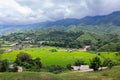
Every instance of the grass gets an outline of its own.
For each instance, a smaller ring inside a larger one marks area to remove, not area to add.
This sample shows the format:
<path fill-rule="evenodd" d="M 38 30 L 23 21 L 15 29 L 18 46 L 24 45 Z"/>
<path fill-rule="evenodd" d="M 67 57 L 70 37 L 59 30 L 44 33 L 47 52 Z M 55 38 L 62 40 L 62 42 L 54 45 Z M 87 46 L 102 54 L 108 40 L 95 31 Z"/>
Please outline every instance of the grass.
<path fill-rule="evenodd" d="M 44 66 L 55 65 L 60 65 L 65 67 L 67 64 L 73 64 L 75 61 L 80 59 L 81 60 L 85 61 L 85 63 L 89 64 L 90 59 L 91 59 L 96 56 L 98 56 L 98 55 L 93 53 L 87 52 L 81 52 L 77 50 L 70 52 L 66 52 L 64 51 L 65 49 L 53 47 L 42 47 L 40 48 L 28 48 L 21 50 L 15 50 L 11 52 L 2 54 L 1 56 L 2 60 L 7 59 L 13 61 L 16 59 L 16 55 L 20 52 L 25 52 L 29 54 L 34 58 L 39 57 L 41 58 L 41 61 Z M 118 57 L 116 57 L 114 52 L 109 53 L 109 56 L 108 53 L 104 52 L 100 54 L 102 55 L 98 57 L 102 58 L 101 59 L 101 61 L 103 56 L 107 58 L 114 59 L 112 60 L 117 60 L 117 58 L 120 58 L 120 56 Z M 51 49 L 55 49 L 58 51 L 56 52 L 52 52 L 49 50 L 53 50 Z"/>
<path fill-rule="evenodd" d="M 82 72 L 84 73 L 76 72 L 70 72 L 59 74 L 62 78 L 63 76 L 65 80 L 119 80 L 120 78 L 120 66 L 116 66 L 111 69 L 103 70 L 104 71 L 92 72 L 84 72 L 86 73 Z"/>
<path fill-rule="evenodd" d="M 120 78 L 120 66 L 115 66 L 111 69 L 107 69 L 102 71 L 94 72 L 85 72 L 71 71 L 65 72 L 58 74 L 54 74 L 46 72 L 30 72 L 14 73 L 0 73 L 0 80 L 119 80 Z"/>
<path fill-rule="evenodd" d="M 62 79 L 57 76 L 57 75 L 50 73 L 40 72 L 42 73 L 29 72 L 26 72 L 22 73 L 1 73 L 0 76 L 0 80 L 60 80 Z"/>

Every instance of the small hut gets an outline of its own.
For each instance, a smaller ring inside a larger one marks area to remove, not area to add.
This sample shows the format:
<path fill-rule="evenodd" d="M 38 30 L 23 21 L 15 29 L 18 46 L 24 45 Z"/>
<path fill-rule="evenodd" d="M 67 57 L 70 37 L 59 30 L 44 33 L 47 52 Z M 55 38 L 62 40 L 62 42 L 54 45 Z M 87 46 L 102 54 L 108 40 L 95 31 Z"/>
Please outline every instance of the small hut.
<path fill-rule="evenodd" d="M 15 43 L 11 45 L 12 47 L 12 49 L 16 50 L 20 50 L 21 48 L 21 46 L 17 43 Z"/>

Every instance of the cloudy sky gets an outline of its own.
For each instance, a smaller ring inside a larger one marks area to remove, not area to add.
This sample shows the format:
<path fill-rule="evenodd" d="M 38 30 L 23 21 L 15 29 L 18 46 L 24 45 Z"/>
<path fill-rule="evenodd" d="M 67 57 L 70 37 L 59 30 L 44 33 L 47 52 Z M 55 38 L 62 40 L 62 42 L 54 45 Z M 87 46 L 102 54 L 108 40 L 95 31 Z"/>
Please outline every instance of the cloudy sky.
<path fill-rule="evenodd" d="M 0 24 L 16 24 L 21 23 L 19 24 L 26 23 L 32 23 L 37 22 L 52 21 L 61 19 L 70 18 L 82 18 L 86 16 L 104 15 L 107 14 L 111 13 L 111 12 L 120 10 L 120 0 L 0 0 Z"/>

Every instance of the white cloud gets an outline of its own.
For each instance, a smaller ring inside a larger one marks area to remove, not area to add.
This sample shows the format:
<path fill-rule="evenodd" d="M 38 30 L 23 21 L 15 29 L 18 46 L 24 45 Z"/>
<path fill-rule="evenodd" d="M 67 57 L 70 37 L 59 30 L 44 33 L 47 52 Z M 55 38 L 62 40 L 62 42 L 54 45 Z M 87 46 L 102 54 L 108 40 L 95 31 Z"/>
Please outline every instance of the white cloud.
<path fill-rule="evenodd" d="M 13 10 L 19 11 L 17 12 L 27 15 L 25 14 L 29 14 L 33 11 L 28 7 L 26 6 L 22 6 L 19 4 L 14 0 L 1 0 L 0 3 L 0 8 L 2 8 L 6 10 L 10 10 L 9 11 L 12 9 Z"/>
<path fill-rule="evenodd" d="M 0 0 L 0 23 L 15 23 L 13 22 L 21 23 L 38 22 L 46 21 L 51 20 L 56 20 L 66 18 L 81 18 L 87 16 L 101 15 L 108 14 L 114 11 L 120 10 L 120 4 L 119 6 L 120 0 Z"/>
<path fill-rule="evenodd" d="M 3 23 L 17 23 L 18 21 L 18 23 L 22 21 L 26 21 L 25 18 L 27 19 L 27 15 L 28 16 L 32 13 L 32 9 L 27 6 L 24 5 L 24 6 L 21 5 L 14 0 L 0 0 L 0 19 L 1 17 L 0 22 Z"/>

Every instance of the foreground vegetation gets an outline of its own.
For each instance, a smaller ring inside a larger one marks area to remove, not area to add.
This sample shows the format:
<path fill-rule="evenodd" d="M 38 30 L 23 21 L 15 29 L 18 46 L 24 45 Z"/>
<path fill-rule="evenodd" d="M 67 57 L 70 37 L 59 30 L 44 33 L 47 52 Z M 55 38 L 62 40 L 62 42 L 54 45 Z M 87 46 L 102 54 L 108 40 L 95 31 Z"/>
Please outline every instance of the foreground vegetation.
<path fill-rule="evenodd" d="M 115 66 L 111 69 L 103 70 L 104 71 L 92 72 L 83 72 L 85 73 L 81 72 L 76 71 L 78 72 L 71 71 L 69 72 L 64 72 L 59 74 L 55 74 L 44 72 L 30 72 L 14 73 L 0 73 L 0 80 L 9 80 L 7 79 L 12 80 L 119 80 L 120 78 L 120 66 Z"/>
<path fill-rule="evenodd" d="M 101 71 L 95 72 L 87 72 L 83 73 L 77 72 L 68 72 L 60 74 L 60 76 L 64 77 L 65 80 L 119 80 L 120 78 L 120 73 L 119 69 L 120 71 L 120 66 L 117 66 L 113 67 L 113 68 L 109 70 L 109 69 Z"/>

